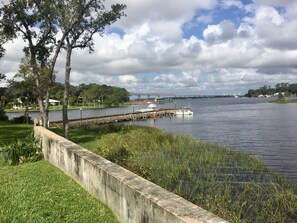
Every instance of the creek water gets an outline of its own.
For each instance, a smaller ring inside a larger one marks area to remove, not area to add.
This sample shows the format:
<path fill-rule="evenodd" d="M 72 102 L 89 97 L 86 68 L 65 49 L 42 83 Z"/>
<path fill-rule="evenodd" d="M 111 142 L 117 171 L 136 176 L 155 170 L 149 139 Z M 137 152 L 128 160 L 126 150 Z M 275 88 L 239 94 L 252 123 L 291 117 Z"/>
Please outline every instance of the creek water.
<path fill-rule="evenodd" d="M 297 103 L 283 104 L 269 103 L 271 99 L 261 98 L 206 98 L 204 99 L 198 99 L 176 100 L 175 102 L 158 105 L 161 108 L 171 108 L 190 105 L 191 109 L 195 114 L 192 116 L 168 117 L 155 120 L 151 119 L 143 121 L 132 122 L 129 124 L 153 126 L 175 134 L 185 135 L 189 135 L 202 140 L 221 144 L 253 154 L 259 155 L 269 167 L 283 175 L 292 181 L 297 182 L 297 117 L 296 113 L 297 109 Z M 136 105 L 122 108 L 102 109 L 73 110 L 69 111 L 69 118 L 89 117 L 113 114 L 128 113 L 147 106 L 145 105 Z M 61 120 L 62 115 L 60 111 L 51 111 L 49 115 L 50 121 Z M 17 113 L 10 113 L 7 115 L 11 118 L 21 115 Z M 30 112 L 30 117 L 39 117 L 39 113 Z"/>

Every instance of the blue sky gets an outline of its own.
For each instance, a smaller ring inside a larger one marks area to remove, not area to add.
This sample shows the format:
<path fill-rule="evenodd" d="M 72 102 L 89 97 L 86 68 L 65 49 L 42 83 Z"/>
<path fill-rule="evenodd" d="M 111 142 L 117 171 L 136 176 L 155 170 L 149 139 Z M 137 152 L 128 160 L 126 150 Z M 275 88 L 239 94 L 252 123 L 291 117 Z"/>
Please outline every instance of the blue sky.
<path fill-rule="evenodd" d="M 209 25 L 214 25 L 219 23 L 224 20 L 229 20 L 233 22 L 235 26 L 235 27 L 239 27 L 243 18 L 251 13 L 247 12 L 246 11 L 235 6 L 225 7 L 220 6 L 222 5 L 217 5 L 217 7 L 208 10 L 202 9 L 196 11 L 194 17 L 183 25 L 183 37 L 185 38 L 189 38 L 193 35 L 200 39 L 203 39 L 203 32 L 207 27 Z M 243 1 L 246 2 L 241 4 L 251 4 L 251 1 Z"/>
<path fill-rule="evenodd" d="M 297 83 L 297 43 L 296 39 L 297 27 L 297 0 L 251 0 L 247 1 L 231 0 L 176 0 L 173 4 L 172 0 L 144 0 L 140 1 L 130 0 L 106 0 L 107 7 L 113 3 L 123 3 L 127 4 L 126 17 L 109 27 L 103 37 L 95 36 L 95 51 L 91 54 L 86 51 L 74 51 L 71 78 L 72 84 L 88 83 L 92 82 L 123 87 L 132 92 L 170 92 L 179 95 L 189 94 L 194 95 L 243 94 L 252 88 L 257 88 L 266 84 L 273 86 L 280 82 Z M 11 76 L 16 72 L 20 59 L 24 56 L 21 51 L 25 43 L 20 39 L 6 45 L 7 53 L 0 63 L 1 72 Z M 56 69 L 58 82 L 63 80 L 64 66 L 64 56 L 62 52 Z"/>

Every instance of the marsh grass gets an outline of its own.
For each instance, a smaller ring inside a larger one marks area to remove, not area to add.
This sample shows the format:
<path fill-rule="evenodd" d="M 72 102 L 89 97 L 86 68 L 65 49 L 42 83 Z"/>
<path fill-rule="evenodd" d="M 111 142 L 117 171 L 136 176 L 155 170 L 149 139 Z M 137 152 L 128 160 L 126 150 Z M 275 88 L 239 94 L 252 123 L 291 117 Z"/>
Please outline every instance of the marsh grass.
<path fill-rule="evenodd" d="M 96 153 L 111 160 L 159 185 L 212 212 L 232 222 L 251 222 L 256 223 L 268 222 L 272 223 L 287 222 L 297 222 L 297 204 L 296 185 L 291 184 L 283 178 L 272 172 L 267 168 L 259 157 L 236 151 L 226 147 L 197 140 L 193 138 L 173 135 L 154 128 L 117 125 L 101 125 L 76 128 L 71 130 L 71 140 Z"/>

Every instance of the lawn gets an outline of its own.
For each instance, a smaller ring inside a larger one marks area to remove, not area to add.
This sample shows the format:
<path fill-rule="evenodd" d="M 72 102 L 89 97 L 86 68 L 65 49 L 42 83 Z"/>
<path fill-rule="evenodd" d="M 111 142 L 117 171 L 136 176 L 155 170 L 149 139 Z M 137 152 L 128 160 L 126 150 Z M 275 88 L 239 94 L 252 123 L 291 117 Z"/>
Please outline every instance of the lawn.
<path fill-rule="evenodd" d="M 29 133 L 33 131 L 33 125 L 19 124 L 14 124 L 7 122 L 0 121 L 0 146 L 7 143 L 14 141 L 16 139 L 21 138 L 25 138 Z"/>
<path fill-rule="evenodd" d="M 114 216 L 110 213 L 109 209 L 99 202 L 76 183 L 62 172 L 43 159 L 43 161 L 15 166 L 1 167 L 0 172 L 0 222 L 100 222 L 104 223 L 109 222 L 118 222 Z"/>
<path fill-rule="evenodd" d="M 83 222 L 99 222 L 103 223 L 110 222 L 119 222 L 109 209 L 103 204 L 89 194 L 79 185 L 73 180 L 48 162 L 44 160 L 33 163 L 28 163 L 15 166 L 4 165 L 4 160 L 0 160 L 0 182 L 0 222 Z M 0 146 L 16 141 L 15 139 L 24 139 L 33 129 L 33 125 L 13 124 L 5 122 L 0 122 Z"/>

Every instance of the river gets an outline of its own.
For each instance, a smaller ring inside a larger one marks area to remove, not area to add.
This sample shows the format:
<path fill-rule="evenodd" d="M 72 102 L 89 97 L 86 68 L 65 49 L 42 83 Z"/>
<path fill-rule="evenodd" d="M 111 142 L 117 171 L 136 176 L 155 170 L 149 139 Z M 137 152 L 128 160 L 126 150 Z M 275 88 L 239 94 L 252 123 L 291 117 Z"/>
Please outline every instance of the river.
<path fill-rule="evenodd" d="M 162 108 L 171 108 L 190 105 L 194 115 L 190 117 L 181 117 L 165 118 L 153 120 L 140 121 L 132 124 L 154 126 L 169 132 L 182 135 L 189 135 L 206 141 L 219 143 L 240 150 L 259 155 L 269 167 L 277 171 L 293 181 L 297 183 L 297 117 L 296 113 L 297 109 L 297 103 L 286 104 L 268 103 L 272 99 L 260 98 L 207 98 L 201 99 L 175 100 L 177 101 L 158 106 Z M 69 111 L 69 118 L 90 117 L 111 114 L 130 113 L 146 106 L 144 105 L 136 105 L 122 108 L 102 109 L 73 110 Z M 61 112 L 57 111 L 51 111 L 49 115 L 51 121 L 57 120 L 61 120 Z M 9 113 L 10 118 L 20 115 L 16 113 Z M 29 113 L 33 117 L 38 117 L 39 113 Z"/>

